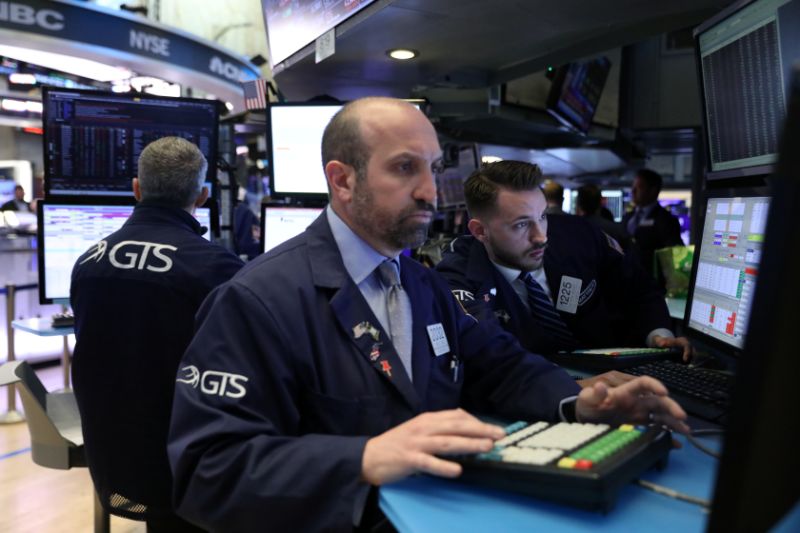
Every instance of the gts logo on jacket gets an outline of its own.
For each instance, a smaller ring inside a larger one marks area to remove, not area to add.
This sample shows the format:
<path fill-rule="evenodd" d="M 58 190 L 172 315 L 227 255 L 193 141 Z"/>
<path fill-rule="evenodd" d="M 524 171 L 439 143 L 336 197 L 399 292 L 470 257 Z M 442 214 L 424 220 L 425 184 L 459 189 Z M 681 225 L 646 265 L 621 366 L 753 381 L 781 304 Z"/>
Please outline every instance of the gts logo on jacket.
<path fill-rule="evenodd" d="M 177 377 L 176 382 L 188 384 L 196 389 L 199 384 L 201 392 L 214 396 L 224 396 L 235 399 L 245 396 L 246 392 L 244 384 L 248 381 L 247 377 L 241 375 L 225 372 L 213 370 L 206 370 L 201 373 L 197 367 L 193 365 L 189 365 L 181 368 L 182 376 Z"/>
<path fill-rule="evenodd" d="M 109 263 L 114 267 L 125 270 L 134 269 L 156 272 L 168 272 L 173 267 L 173 260 L 167 253 L 176 251 L 177 247 L 165 244 L 128 240 L 120 242 L 113 246 L 108 254 Z M 82 264 L 94 259 L 97 263 L 105 256 L 108 245 L 107 241 L 101 240 L 87 251 L 88 255 L 81 263 Z"/>

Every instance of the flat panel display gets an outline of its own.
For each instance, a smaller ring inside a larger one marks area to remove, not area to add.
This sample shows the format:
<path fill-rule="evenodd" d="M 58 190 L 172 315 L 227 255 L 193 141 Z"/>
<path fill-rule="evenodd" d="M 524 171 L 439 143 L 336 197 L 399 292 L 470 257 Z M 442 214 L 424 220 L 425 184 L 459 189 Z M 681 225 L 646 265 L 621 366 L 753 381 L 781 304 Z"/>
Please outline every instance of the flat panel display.
<path fill-rule="evenodd" d="M 304 231 L 320 214 L 324 208 L 320 207 L 293 207 L 262 205 L 261 224 L 262 237 L 261 242 L 261 252 L 264 253 Z"/>
<path fill-rule="evenodd" d="M 321 142 L 325 128 L 335 113 L 340 110 L 343 104 L 270 104 L 268 108 L 268 141 L 270 162 L 271 188 L 274 197 L 299 196 L 326 196 L 328 192 L 327 183 L 322 165 Z"/>
<path fill-rule="evenodd" d="M 136 94 L 119 94 L 85 90 L 43 88 L 43 102 L 45 189 L 46 198 L 85 196 L 132 196 L 131 179 L 137 175 L 139 155 L 146 145 L 155 140 L 167 136 L 183 137 L 197 145 L 208 161 L 207 180 L 213 182 L 216 174 L 218 115 L 217 101 L 183 98 L 158 97 Z"/>
<path fill-rule="evenodd" d="M 701 26 L 695 32 L 699 59 L 706 139 L 707 178 L 711 180 L 771 173 L 777 157 L 779 136 L 786 113 L 786 96 L 789 72 L 793 63 L 800 55 L 800 0 L 757 0 L 750 2 L 738 2 Z"/>
<path fill-rule="evenodd" d="M 575 62 L 559 69 L 554 78 L 546 105 L 547 111 L 561 122 L 582 132 L 588 131 L 595 113 L 611 67 L 609 59 L 605 57 L 600 57 L 584 61 Z"/>
<path fill-rule="evenodd" d="M 758 277 L 770 202 L 769 196 L 736 197 L 710 197 L 707 201 L 703 229 L 695 254 L 696 258 L 687 305 L 687 326 L 692 331 L 711 338 L 736 350 L 743 349 L 753 297 Z"/>

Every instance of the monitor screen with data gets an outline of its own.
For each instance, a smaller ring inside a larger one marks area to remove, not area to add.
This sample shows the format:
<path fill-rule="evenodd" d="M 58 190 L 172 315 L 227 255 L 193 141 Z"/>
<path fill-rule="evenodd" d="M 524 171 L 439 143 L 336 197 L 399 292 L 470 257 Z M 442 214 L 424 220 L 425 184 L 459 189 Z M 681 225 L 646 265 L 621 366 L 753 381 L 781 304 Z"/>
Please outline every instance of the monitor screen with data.
<path fill-rule="evenodd" d="M 750 2 L 737 2 L 695 30 L 699 58 L 706 136 L 707 178 L 711 180 L 771 173 L 777 157 L 779 136 L 786 113 L 786 97 L 790 68 L 800 53 L 800 0 L 755 0 Z"/>
<path fill-rule="evenodd" d="M 753 297 L 758 277 L 770 200 L 767 196 L 738 196 L 734 197 L 708 197 L 702 234 L 697 249 L 691 289 L 688 302 L 687 326 L 694 332 L 707 336 L 736 350 L 743 349 Z"/>
<path fill-rule="evenodd" d="M 219 111 L 217 101 L 187 98 L 156 97 L 138 94 L 118 94 L 88 90 L 45 88 L 43 92 L 43 104 L 45 188 L 46 197 L 105 196 L 133 197 L 131 180 L 137 175 L 139 154 L 150 142 L 166 136 L 181 137 L 197 145 L 208 161 L 207 180 L 213 181 L 216 174 L 218 117 Z"/>
<path fill-rule="evenodd" d="M 76 261 L 85 251 L 108 235 L 118 230 L 130 216 L 134 207 L 130 205 L 83 205 L 46 202 L 38 202 L 38 244 L 39 290 L 41 303 L 66 302 L 69 298 L 72 269 Z M 210 228 L 210 208 L 197 208 L 194 215 L 202 226 Z M 207 230 L 203 237 L 210 240 L 211 232 Z"/>
<path fill-rule="evenodd" d="M 320 207 L 294 207 L 262 205 L 261 227 L 262 233 L 261 243 L 262 247 L 262 253 L 268 251 L 289 239 L 303 232 L 320 214 L 324 208 Z"/>

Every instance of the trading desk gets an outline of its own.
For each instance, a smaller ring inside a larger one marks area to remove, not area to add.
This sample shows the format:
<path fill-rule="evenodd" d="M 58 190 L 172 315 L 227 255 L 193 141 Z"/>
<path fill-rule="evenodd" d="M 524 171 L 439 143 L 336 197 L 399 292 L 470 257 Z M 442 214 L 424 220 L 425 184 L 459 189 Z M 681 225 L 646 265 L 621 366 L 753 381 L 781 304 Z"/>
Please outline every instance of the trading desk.
<path fill-rule="evenodd" d="M 555 531 L 559 532 L 596 531 L 640 531 L 699 532 L 705 529 L 708 513 L 700 506 L 661 495 L 631 483 L 620 491 L 615 507 L 606 515 L 510 493 L 486 489 L 428 476 L 417 476 L 380 488 L 380 508 L 401 533 L 435 531 L 481 532 L 492 531 Z M 717 460 L 699 451 L 681 436 L 677 438 L 684 446 L 671 452 L 667 468 L 662 471 L 651 470 L 642 475 L 644 479 L 702 499 L 711 500 L 714 488 Z M 800 504 L 773 531 L 796 531 L 800 520 Z M 715 450 L 720 448 L 720 436 L 700 438 L 703 444 Z"/>

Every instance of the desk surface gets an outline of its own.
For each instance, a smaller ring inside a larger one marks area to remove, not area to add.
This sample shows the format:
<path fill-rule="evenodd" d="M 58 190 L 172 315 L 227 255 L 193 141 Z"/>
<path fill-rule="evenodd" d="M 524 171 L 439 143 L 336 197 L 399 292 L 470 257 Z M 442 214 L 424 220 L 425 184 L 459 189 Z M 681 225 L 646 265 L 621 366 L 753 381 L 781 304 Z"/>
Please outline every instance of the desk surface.
<path fill-rule="evenodd" d="M 62 336 L 75 333 L 73 327 L 52 328 L 52 319 L 48 318 L 30 318 L 26 319 L 15 320 L 11 323 L 13 328 L 40 336 Z"/>
<path fill-rule="evenodd" d="M 490 490 L 426 476 L 418 476 L 381 488 L 380 493 L 380 507 L 400 532 L 441 531 L 446 530 L 467 532 L 492 531 L 556 531 L 561 532 L 584 531 L 631 531 L 635 530 L 697 532 L 704 530 L 707 514 L 700 506 L 670 498 L 631 484 L 621 490 L 614 508 L 607 514 L 588 511 L 505 492 Z M 717 461 L 703 454 L 680 437 L 685 446 L 671 452 L 667 468 L 663 471 L 650 470 L 642 478 L 696 497 L 710 499 L 712 495 Z M 702 442 L 713 447 L 719 448 L 719 437 L 706 437 Z"/>

